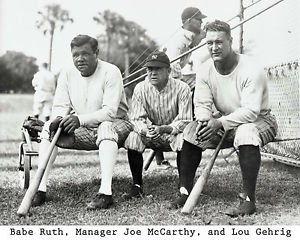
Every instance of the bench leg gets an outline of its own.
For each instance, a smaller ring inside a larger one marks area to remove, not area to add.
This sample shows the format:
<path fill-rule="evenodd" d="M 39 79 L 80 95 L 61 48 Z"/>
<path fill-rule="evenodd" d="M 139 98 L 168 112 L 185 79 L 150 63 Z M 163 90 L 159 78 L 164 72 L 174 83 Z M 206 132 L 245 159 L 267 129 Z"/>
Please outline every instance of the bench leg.
<path fill-rule="evenodd" d="M 19 166 L 20 182 L 20 186 L 24 189 L 28 189 L 30 181 L 30 177 L 31 161 L 31 156 L 25 155 L 24 146 L 25 143 L 23 141 L 19 146 Z"/>

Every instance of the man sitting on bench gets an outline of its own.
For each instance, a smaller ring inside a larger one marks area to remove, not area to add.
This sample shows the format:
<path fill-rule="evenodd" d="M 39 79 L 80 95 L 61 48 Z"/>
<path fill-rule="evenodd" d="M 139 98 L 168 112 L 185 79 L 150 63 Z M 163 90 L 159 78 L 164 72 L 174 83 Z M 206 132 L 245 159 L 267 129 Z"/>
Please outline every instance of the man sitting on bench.
<path fill-rule="evenodd" d="M 208 148 L 215 148 L 220 140 L 225 130 L 229 132 L 222 147 L 235 146 L 239 151 L 239 160 L 243 181 L 243 191 L 241 204 L 236 208 L 229 209 L 226 214 L 234 217 L 239 215 L 252 214 L 256 211 L 255 200 L 255 194 L 256 182 L 261 160 L 260 147 L 273 140 L 277 131 L 277 126 L 275 118 L 270 112 L 269 106 L 267 80 L 263 71 L 263 68 L 259 68 L 252 59 L 242 54 L 235 53 L 232 48 L 232 39 L 230 26 L 224 22 L 217 20 L 207 24 L 205 28 L 207 45 L 211 58 L 203 64 L 196 76 L 196 84 L 194 100 L 196 121 L 194 121 L 187 126 L 184 131 L 184 141 L 182 151 L 182 157 L 179 168 L 180 190 L 180 197 L 170 204 L 170 208 L 178 208 L 183 206 L 193 186 L 193 182 L 196 170 L 201 160 L 202 155 L 202 151 Z M 220 114 L 219 118 L 215 118 L 212 113 L 213 102 Z"/>
<path fill-rule="evenodd" d="M 59 126 L 63 128 L 56 145 L 62 148 L 84 150 L 98 150 L 101 167 L 101 185 L 95 197 L 87 205 L 87 209 L 105 209 L 110 207 L 113 202 L 111 185 L 112 181 L 113 171 L 117 158 L 118 149 L 123 143 L 132 129 L 132 125 L 128 120 L 127 114 L 128 110 L 121 74 L 119 69 L 114 65 L 98 59 L 99 48 L 97 40 L 87 35 L 77 35 L 71 42 L 71 50 L 74 66 L 60 74 L 53 104 L 51 120 L 45 123 L 44 127 L 41 134 L 41 140 L 39 152 L 39 160 L 43 159 L 45 154 L 49 148 L 50 142 Z M 46 199 L 46 191 L 48 176 L 57 155 L 57 147 L 53 151 L 36 195 L 33 201 L 33 205 L 37 206 L 45 203 Z M 70 108 L 74 113 L 66 115 Z"/>

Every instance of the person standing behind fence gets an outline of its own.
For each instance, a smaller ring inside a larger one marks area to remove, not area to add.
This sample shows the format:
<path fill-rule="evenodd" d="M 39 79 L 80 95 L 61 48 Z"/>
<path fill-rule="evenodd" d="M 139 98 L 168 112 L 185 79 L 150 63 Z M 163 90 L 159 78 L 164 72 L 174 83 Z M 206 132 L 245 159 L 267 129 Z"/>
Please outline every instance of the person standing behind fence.
<path fill-rule="evenodd" d="M 44 116 L 46 121 L 48 121 L 50 117 L 52 104 L 54 96 L 56 85 L 56 78 L 54 74 L 48 70 L 48 64 L 46 63 L 42 63 L 40 67 L 38 72 L 34 75 L 32 82 L 32 86 L 34 87 L 35 92 L 34 96 L 33 109 L 33 113 L 34 117 L 38 118 L 42 116 L 43 115 Z"/>
<path fill-rule="evenodd" d="M 202 151 L 208 148 L 215 148 L 219 142 L 225 130 L 229 132 L 222 147 L 235 146 L 239 152 L 239 162 L 242 174 L 243 189 L 243 193 L 239 195 L 241 199 L 240 205 L 229 209 L 225 213 L 233 217 L 252 214 L 256 211 L 255 200 L 255 195 L 256 183 L 261 161 L 260 147 L 266 144 L 274 139 L 277 132 L 277 125 L 276 120 L 269 107 L 267 80 L 263 68 L 256 65 L 255 61 L 249 57 L 233 51 L 232 46 L 231 28 L 228 24 L 222 21 L 217 20 L 206 25 L 206 35 L 207 45 L 211 58 L 198 69 L 194 99 L 196 120 L 189 124 L 184 131 L 184 141 L 182 149 L 182 159 L 179 173 L 180 185 L 180 197 L 171 203 L 170 207 L 175 208 L 182 207 L 192 189 L 196 170 L 201 160 L 202 155 Z M 220 115 L 218 118 L 214 117 L 212 108 L 213 102 Z"/>
<path fill-rule="evenodd" d="M 207 17 L 197 8 L 193 7 L 189 7 L 184 9 L 181 15 L 182 24 L 183 24 L 179 32 L 172 39 L 169 44 L 163 47 L 164 50 L 170 59 L 172 60 L 196 46 L 205 38 L 205 34 L 201 28 L 202 20 Z M 195 84 L 195 74 L 191 74 L 185 75 L 182 70 L 189 62 L 191 58 L 192 53 L 190 53 L 177 60 L 171 64 L 171 77 L 175 78 L 180 79 L 188 84 L 193 91 Z M 204 57 L 208 60 L 208 55 Z"/>

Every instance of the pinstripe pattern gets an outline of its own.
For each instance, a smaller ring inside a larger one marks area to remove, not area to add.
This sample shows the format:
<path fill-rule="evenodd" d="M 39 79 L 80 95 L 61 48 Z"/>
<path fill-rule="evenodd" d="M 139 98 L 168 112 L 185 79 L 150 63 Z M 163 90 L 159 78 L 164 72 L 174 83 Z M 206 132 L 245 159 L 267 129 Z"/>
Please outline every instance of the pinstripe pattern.
<path fill-rule="evenodd" d="M 185 127 L 192 119 L 192 110 L 191 106 L 192 102 L 191 97 L 191 92 L 187 84 L 172 78 L 170 78 L 165 88 L 159 92 L 147 79 L 136 86 L 134 92 L 132 100 L 132 106 L 130 115 L 134 128 L 134 132 L 131 133 L 124 144 L 126 148 L 132 149 L 140 152 L 144 151 L 145 147 L 154 148 L 156 149 L 161 148 L 177 151 L 181 149 L 183 138 L 182 133 Z M 170 125 L 173 129 L 172 134 L 164 134 L 157 143 L 151 143 L 150 139 L 139 136 L 139 133 L 150 125 L 155 125 L 159 126 L 164 125 Z"/>
<path fill-rule="evenodd" d="M 151 121 L 149 125 L 169 125 L 173 127 L 177 133 L 182 132 L 185 127 L 192 119 L 191 98 L 191 92 L 188 86 L 184 83 L 178 80 L 170 78 L 165 88 L 160 93 L 146 78 L 146 80 L 138 84 L 135 88 L 132 100 L 132 106 L 130 116 L 137 132 L 140 132 L 143 128 L 147 127 L 147 121 Z"/>
<path fill-rule="evenodd" d="M 242 124 L 238 127 L 230 131 L 222 147 L 223 148 L 230 147 L 234 145 L 236 148 L 241 145 L 256 145 L 263 146 L 269 142 L 273 141 L 276 135 L 277 131 L 277 124 L 274 115 L 268 114 L 263 118 L 259 118 L 253 123 Z M 200 142 L 197 139 L 197 133 L 196 129 L 198 125 L 198 121 L 193 121 L 185 128 L 184 133 L 184 140 L 198 146 L 204 150 L 208 148 L 215 148 L 220 141 L 221 137 L 224 132 L 220 130 L 217 135 L 208 141 Z"/>

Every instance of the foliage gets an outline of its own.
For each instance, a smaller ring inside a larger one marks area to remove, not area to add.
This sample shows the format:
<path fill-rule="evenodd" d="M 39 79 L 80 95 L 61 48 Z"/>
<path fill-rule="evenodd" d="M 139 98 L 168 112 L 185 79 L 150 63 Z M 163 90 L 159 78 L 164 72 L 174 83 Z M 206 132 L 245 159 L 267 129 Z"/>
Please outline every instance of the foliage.
<path fill-rule="evenodd" d="M 46 5 L 43 11 L 38 11 L 39 17 L 40 18 L 36 21 L 36 25 L 38 29 L 41 29 L 44 35 L 49 34 L 50 36 L 49 57 L 49 69 L 51 69 L 53 43 L 55 31 L 57 29 L 61 31 L 63 30 L 66 23 L 69 22 L 73 23 L 73 19 L 69 16 L 69 12 L 66 10 L 62 9 L 60 5 L 58 4 L 54 4 L 50 5 Z"/>
<path fill-rule="evenodd" d="M 96 22 L 105 27 L 105 34 L 100 35 L 98 39 L 100 44 L 101 58 L 116 65 L 127 75 L 141 68 L 144 61 L 150 53 L 154 51 L 158 47 L 156 42 L 147 35 L 146 30 L 136 23 L 132 21 L 129 21 L 117 13 L 106 10 L 101 13 L 99 11 L 98 15 L 93 18 Z"/>
<path fill-rule="evenodd" d="M 35 64 L 36 58 L 27 56 L 23 53 L 14 51 L 7 51 L 4 55 L 0 57 L 0 92 L 4 93 L 5 92 L 32 92 L 33 90 L 31 83 L 34 73 L 38 71 L 38 66 Z"/>

